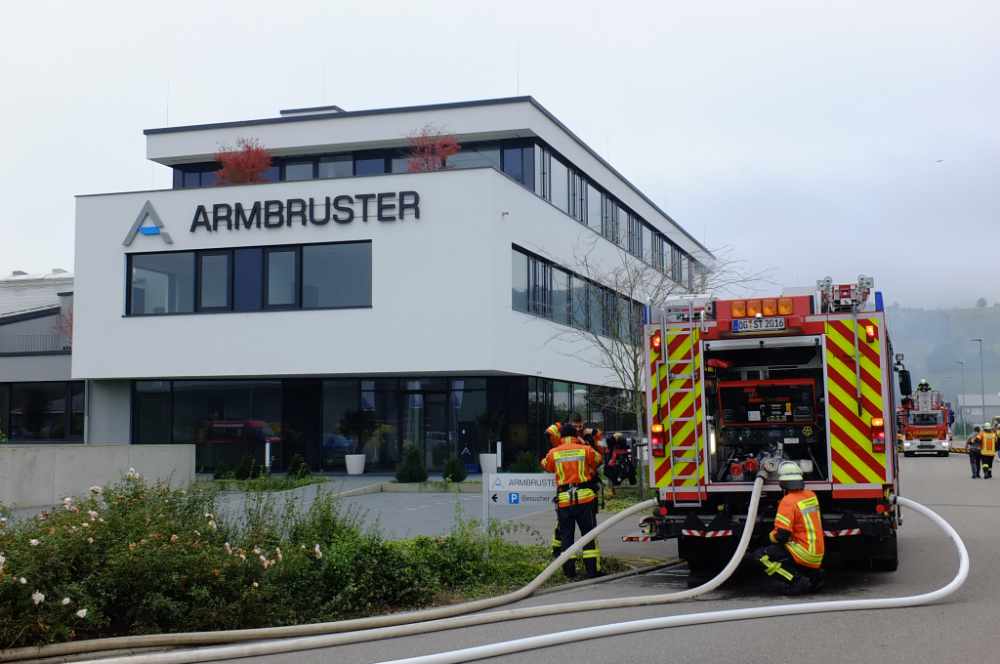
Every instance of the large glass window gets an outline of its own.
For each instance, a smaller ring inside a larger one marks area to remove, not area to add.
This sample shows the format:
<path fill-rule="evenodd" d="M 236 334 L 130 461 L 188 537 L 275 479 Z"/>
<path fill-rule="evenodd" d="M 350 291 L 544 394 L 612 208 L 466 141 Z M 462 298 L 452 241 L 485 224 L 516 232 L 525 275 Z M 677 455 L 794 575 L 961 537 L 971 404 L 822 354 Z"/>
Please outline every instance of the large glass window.
<path fill-rule="evenodd" d="M 551 314 L 551 299 L 550 295 L 551 285 L 551 267 L 548 263 L 530 256 L 529 261 L 529 310 L 536 315 L 548 318 Z"/>
<path fill-rule="evenodd" d="M 302 246 L 302 307 L 309 308 L 365 307 L 371 306 L 372 297 L 371 288 L 372 283 L 371 242 L 308 245 Z"/>
<path fill-rule="evenodd" d="M 265 252 L 266 286 L 266 307 L 295 307 L 298 303 L 298 279 L 297 252 L 296 248 L 267 248 Z"/>
<path fill-rule="evenodd" d="M 363 449 L 362 441 L 367 441 L 377 426 L 374 413 L 361 408 L 360 399 L 359 380 L 325 380 L 323 384 L 323 429 L 321 463 L 324 470 L 344 465 L 344 455 L 349 454 L 361 453 Z"/>
<path fill-rule="evenodd" d="M 169 381 L 137 381 L 135 385 L 134 400 L 133 433 L 133 442 L 143 444 L 163 444 L 172 442 L 171 410 L 171 390 Z"/>
<path fill-rule="evenodd" d="M 572 383 L 572 408 L 574 413 L 578 413 L 586 419 L 589 419 L 588 408 L 588 398 L 589 390 L 587 385 L 578 383 Z"/>
<path fill-rule="evenodd" d="M 231 304 L 230 282 L 230 264 L 231 256 L 229 251 L 222 251 L 218 252 L 202 252 L 198 254 L 200 283 L 198 305 L 199 310 L 229 309 Z"/>
<path fill-rule="evenodd" d="M 670 272 L 672 280 L 679 284 L 682 283 L 682 253 L 678 247 L 671 245 L 670 248 Z"/>
<path fill-rule="evenodd" d="M 569 214 L 583 224 L 587 224 L 587 184 L 585 179 L 576 171 L 570 169 L 569 174 Z"/>
<path fill-rule="evenodd" d="M 553 381 L 552 386 L 552 418 L 557 421 L 564 423 L 568 421 L 571 415 L 571 396 L 570 383 L 559 381 Z"/>
<path fill-rule="evenodd" d="M 588 306 L 588 285 L 587 281 L 577 276 L 572 276 L 572 324 L 577 327 L 583 329 L 589 329 Z"/>
<path fill-rule="evenodd" d="M 587 222 L 589 227 L 599 233 L 602 232 L 603 219 L 602 214 L 602 191 L 592 184 L 588 184 L 587 189 Z"/>
<path fill-rule="evenodd" d="M 318 178 L 333 178 L 352 177 L 354 174 L 354 161 L 352 155 L 348 154 L 320 158 L 318 166 Z"/>
<path fill-rule="evenodd" d="M 551 171 L 550 177 L 551 193 L 549 198 L 550 202 L 564 212 L 569 212 L 569 168 L 556 157 L 552 155 L 550 163 Z"/>
<path fill-rule="evenodd" d="M 528 256 L 515 249 L 512 252 L 512 306 L 515 311 L 528 312 Z"/>
<path fill-rule="evenodd" d="M 130 303 L 129 312 L 134 315 L 180 313 L 189 313 L 194 311 L 195 260 L 193 251 L 157 254 L 137 254 L 130 257 L 131 268 L 130 283 Z"/>
<path fill-rule="evenodd" d="M 642 249 L 641 256 L 642 260 L 648 264 L 652 264 L 653 234 L 651 228 L 644 223 L 640 222 L 641 224 L 642 239 L 641 244 Z"/>
<path fill-rule="evenodd" d="M 570 277 L 569 273 L 561 269 L 552 267 L 551 304 L 552 317 L 555 322 L 569 325 L 571 321 L 570 296 Z"/>
<path fill-rule="evenodd" d="M 603 335 L 607 333 L 607 328 L 605 324 L 606 318 L 606 304 L 605 289 L 594 284 L 588 284 L 588 296 L 590 323 L 589 329 L 594 333 Z"/>
<path fill-rule="evenodd" d="M 501 170 L 500 147 L 496 144 L 462 144 L 461 149 L 458 153 L 449 157 L 446 164 L 447 168 L 492 167 Z"/>
<path fill-rule="evenodd" d="M 239 311 L 256 311 L 261 309 L 263 302 L 263 249 L 258 247 L 234 250 L 234 310 Z"/>
<path fill-rule="evenodd" d="M 529 189 L 533 187 L 534 175 L 534 149 L 532 145 L 523 147 L 505 147 L 502 152 L 502 168 L 505 173 Z"/>
<path fill-rule="evenodd" d="M 0 384 L 0 442 L 10 437 L 9 414 L 9 402 L 10 390 L 9 386 Z"/>
<path fill-rule="evenodd" d="M 10 439 L 14 441 L 61 441 L 67 439 L 67 382 L 40 382 L 36 383 L 11 383 L 10 406 Z"/>
<path fill-rule="evenodd" d="M 358 176 L 382 174 L 386 173 L 385 157 L 382 155 L 374 155 L 372 156 L 356 156 L 354 160 L 354 175 Z"/>
<path fill-rule="evenodd" d="M 602 235 L 608 240 L 614 243 L 618 243 L 619 233 L 619 227 L 618 208 L 613 198 L 605 194 L 602 198 Z"/>
<path fill-rule="evenodd" d="M 309 180 L 314 178 L 314 160 L 308 160 L 306 161 L 290 161 L 285 163 L 285 181 L 294 181 Z"/>

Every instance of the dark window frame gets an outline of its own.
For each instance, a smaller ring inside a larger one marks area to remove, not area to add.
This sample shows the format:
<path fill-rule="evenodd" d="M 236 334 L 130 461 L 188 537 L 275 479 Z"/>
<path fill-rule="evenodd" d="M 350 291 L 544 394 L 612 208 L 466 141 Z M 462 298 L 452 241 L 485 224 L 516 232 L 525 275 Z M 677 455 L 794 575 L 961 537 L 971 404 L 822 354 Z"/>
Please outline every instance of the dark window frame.
<path fill-rule="evenodd" d="M 262 254 L 263 266 L 263 277 L 262 310 L 269 311 L 279 311 L 296 310 L 301 308 L 301 287 L 302 281 L 301 250 L 299 245 L 275 245 L 264 247 Z M 296 280 L 293 289 L 293 302 L 289 304 L 270 304 L 269 299 L 270 257 L 271 253 L 293 253 L 295 260 L 293 271 Z"/>
<path fill-rule="evenodd" d="M 126 254 L 126 292 L 125 296 L 126 316 L 131 317 L 189 315 L 198 313 L 197 304 L 199 290 L 198 277 L 198 253 L 202 250 L 185 249 L 183 250 L 147 252 L 139 252 Z M 132 313 L 132 291 L 134 264 L 134 258 L 140 256 L 171 254 L 181 254 L 187 253 L 192 254 L 193 266 L 193 278 L 194 290 L 192 302 L 192 311 L 186 312 L 142 313 Z"/>
<path fill-rule="evenodd" d="M 232 249 L 213 249 L 209 250 L 196 250 L 195 255 L 195 313 L 206 313 L 226 311 L 232 311 L 234 307 L 234 253 Z M 222 306 L 206 306 L 202 304 L 203 268 L 202 259 L 208 256 L 226 256 L 227 260 L 226 291 L 226 304 Z"/>

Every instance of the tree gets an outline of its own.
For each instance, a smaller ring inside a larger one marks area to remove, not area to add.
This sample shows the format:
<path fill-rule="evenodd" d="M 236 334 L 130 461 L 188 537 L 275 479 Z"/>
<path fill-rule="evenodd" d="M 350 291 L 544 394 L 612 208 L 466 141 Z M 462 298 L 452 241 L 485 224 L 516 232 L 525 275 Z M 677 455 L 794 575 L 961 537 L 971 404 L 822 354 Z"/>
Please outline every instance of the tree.
<path fill-rule="evenodd" d="M 432 124 L 427 124 L 414 134 L 409 137 L 409 151 L 408 172 L 423 172 L 440 170 L 446 168 L 448 158 L 460 152 L 461 147 L 454 136 L 443 132 Z"/>
<path fill-rule="evenodd" d="M 361 449 L 370 436 L 375 432 L 378 427 L 378 423 L 373 412 L 366 410 L 353 410 L 345 412 L 341 420 L 339 427 L 341 433 L 353 439 L 355 447 L 355 452 Z"/>
<path fill-rule="evenodd" d="M 266 182 L 263 175 L 272 164 L 272 159 L 270 154 L 260 143 L 257 138 L 239 138 L 235 149 L 224 146 L 216 153 L 215 158 L 222 167 L 216 172 L 218 185 L 237 184 L 249 184 Z"/>
<path fill-rule="evenodd" d="M 596 252 L 596 243 L 605 241 L 595 236 L 583 241 L 583 251 L 576 251 L 576 272 L 588 280 L 589 306 L 600 306 L 599 318 L 589 311 L 590 323 L 599 320 L 605 329 L 593 329 L 592 325 L 566 327 L 549 340 L 563 344 L 562 352 L 606 373 L 608 381 L 620 384 L 625 394 L 612 390 L 597 390 L 598 406 L 630 413 L 636 419 L 636 427 L 640 434 L 645 434 L 645 388 L 647 368 L 642 335 L 642 305 L 646 304 L 654 311 L 663 308 L 667 301 L 689 292 L 687 288 L 674 281 L 670 275 L 635 257 L 620 247 L 615 247 L 613 259 L 608 260 L 604 248 Z M 744 292 L 765 280 L 766 271 L 749 272 L 742 262 L 733 258 L 729 250 L 724 248 L 715 252 L 717 261 L 711 271 L 699 271 L 696 275 L 694 292 L 710 296 L 733 295 Z M 595 298 L 595 284 L 602 286 Z M 598 259 L 597 252 L 605 255 L 604 259 Z"/>

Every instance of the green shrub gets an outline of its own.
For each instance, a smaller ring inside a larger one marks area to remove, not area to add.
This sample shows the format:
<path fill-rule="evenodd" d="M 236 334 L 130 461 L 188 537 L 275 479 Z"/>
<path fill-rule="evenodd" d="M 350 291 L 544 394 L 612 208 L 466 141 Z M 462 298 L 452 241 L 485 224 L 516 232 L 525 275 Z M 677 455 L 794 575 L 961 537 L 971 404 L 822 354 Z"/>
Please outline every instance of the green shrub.
<path fill-rule="evenodd" d="M 149 485 L 135 475 L 53 512 L 0 525 L 0 647 L 19 647 L 63 641 L 149 633 L 251 628 L 337 620 L 425 606 L 448 593 L 483 595 L 523 585 L 548 564 L 547 552 L 540 546 L 526 547 L 505 541 L 497 527 L 482 535 L 473 523 L 463 523 L 448 536 L 391 542 L 361 528 L 357 520 L 340 509 L 330 494 L 322 494 L 305 510 L 293 498 L 277 503 L 267 494 L 250 494 L 243 513 L 228 521 L 213 514 L 216 493 L 210 489 L 174 490 L 164 485 Z"/>
<path fill-rule="evenodd" d="M 515 472 L 528 473 L 543 472 L 540 465 L 540 461 L 531 451 L 524 451 L 519 454 L 510 466 L 510 471 Z"/>
<path fill-rule="evenodd" d="M 452 455 L 448 459 L 444 466 L 443 479 L 453 482 L 462 482 L 467 478 L 468 472 L 464 464 L 459 460 L 457 456 Z"/>
<path fill-rule="evenodd" d="M 412 445 L 408 445 L 404 447 L 402 459 L 397 469 L 396 476 L 397 481 L 404 483 L 417 483 L 427 481 L 428 475 L 423 460 L 421 450 L 416 446 Z"/>
<path fill-rule="evenodd" d="M 256 463 L 253 457 L 249 455 L 245 455 L 236 468 L 233 474 L 236 480 L 245 480 L 260 477 L 262 470 L 260 465 Z"/>
<path fill-rule="evenodd" d="M 225 464 L 219 464 L 216 468 L 213 475 L 213 479 L 234 479 L 234 470 Z"/>
<path fill-rule="evenodd" d="M 310 476 L 312 471 L 301 454 L 296 453 L 291 458 L 288 465 L 287 472 L 288 477 L 293 478 L 304 478 Z"/>

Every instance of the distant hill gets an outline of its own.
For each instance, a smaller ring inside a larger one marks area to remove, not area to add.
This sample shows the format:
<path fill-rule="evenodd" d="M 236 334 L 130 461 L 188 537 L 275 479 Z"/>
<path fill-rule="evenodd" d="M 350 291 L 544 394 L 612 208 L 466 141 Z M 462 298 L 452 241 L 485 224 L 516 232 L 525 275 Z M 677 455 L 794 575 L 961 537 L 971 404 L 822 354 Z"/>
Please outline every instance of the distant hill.
<path fill-rule="evenodd" d="M 961 388 L 961 369 L 956 361 L 965 360 L 965 392 L 978 394 L 980 390 L 980 372 L 978 344 L 971 342 L 971 338 L 984 338 L 983 357 L 986 392 L 994 394 L 1000 391 L 1000 305 L 972 308 L 940 309 L 923 309 L 902 307 L 894 305 L 887 308 L 889 332 L 895 352 L 904 354 L 914 382 L 926 377 L 933 387 L 945 394 L 947 399 L 954 401 Z"/>

